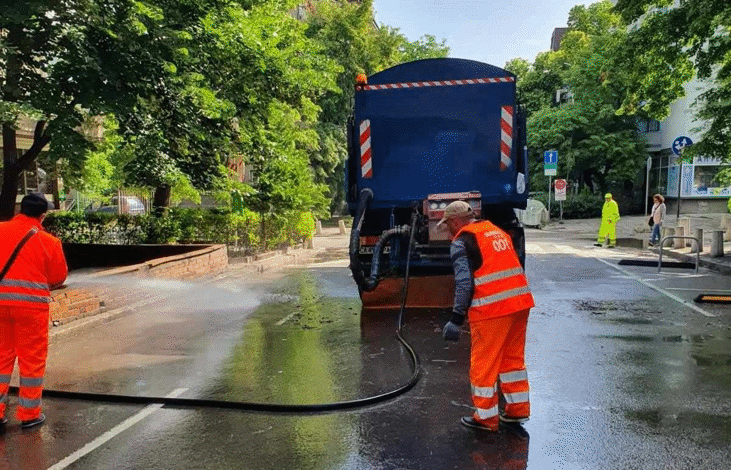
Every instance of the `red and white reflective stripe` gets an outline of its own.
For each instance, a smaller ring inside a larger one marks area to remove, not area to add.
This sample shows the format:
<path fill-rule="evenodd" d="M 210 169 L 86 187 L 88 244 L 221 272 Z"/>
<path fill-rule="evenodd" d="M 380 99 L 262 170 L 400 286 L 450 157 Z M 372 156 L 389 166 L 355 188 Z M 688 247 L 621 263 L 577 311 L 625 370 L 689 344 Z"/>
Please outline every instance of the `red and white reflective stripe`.
<path fill-rule="evenodd" d="M 500 166 L 501 170 L 507 169 L 512 163 L 511 155 L 512 151 L 513 133 L 513 106 L 503 106 L 501 109 L 501 161 Z"/>
<path fill-rule="evenodd" d="M 367 85 L 358 86 L 357 88 L 361 90 L 382 90 L 408 88 L 428 87 L 449 86 L 481 84 L 500 83 L 505 83 L 514 82 L 514 77 L 497 77 L 495 78 L 484 78 L 461 80 L 431 81 L 398 83 L 389 84 Z"/>
<path fill-rule="evenodd" d="M 371 141 L 371 135 L 370 120 L 363 120 L 360 125 L 360 138 L 361 160 L 361 173 L 363 178 L 372 178 L 373 174 L 372 168 Z"/>

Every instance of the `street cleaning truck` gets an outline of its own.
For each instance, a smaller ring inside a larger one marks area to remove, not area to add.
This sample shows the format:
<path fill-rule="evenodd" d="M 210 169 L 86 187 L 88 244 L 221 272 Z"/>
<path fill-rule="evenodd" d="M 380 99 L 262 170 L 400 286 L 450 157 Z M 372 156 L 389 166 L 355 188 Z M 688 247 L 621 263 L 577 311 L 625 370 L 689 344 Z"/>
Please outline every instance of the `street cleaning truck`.
<path fill-rule="evenodd" d="M 457 199 L 471 204 L 478 219 L 489 219 L 509 234 L 522 262 L 525 258 L 525 234 L 516 216 L 516 209 L 525 209 L 528 197 L 528 174 L 525 115 L 516 99 L 516 77 L 511 73 L 495 66 L 469 60 L 447 58 L 422 60 L 402 64 L 369 76 L 359 75 L 355 88 L 354 108 L 348 127 L 349 156 L 345 171 L 345 188 L 349 211 L 354 218 L 349 247 L 350 267 L 365 309 L 399 308 L 406 274 L 408 270 L 408 307 L 449 307 L 453 300 L 454 281 L 449 253 L 450 237 L 446 228 L 436 226 L 447 205 Z"/>

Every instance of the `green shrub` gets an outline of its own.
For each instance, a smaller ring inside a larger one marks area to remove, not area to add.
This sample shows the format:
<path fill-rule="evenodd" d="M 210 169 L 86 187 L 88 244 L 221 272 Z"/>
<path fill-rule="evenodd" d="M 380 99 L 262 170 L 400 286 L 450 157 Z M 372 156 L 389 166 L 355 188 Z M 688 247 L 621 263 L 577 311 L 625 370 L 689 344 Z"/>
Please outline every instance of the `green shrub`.
<path fill-rule="evenodd" d="M 237 213 L 220 209 L 172 208 L 159 215 L 148 214 L 140 215 L 70 212 L 52 212 L 44 220 L 44 227 L 63 241 L 72 243 L 125 244 L 214 243 L 227 244 L 235 254 L 252 254 L 263 250 L 295 245 L 313 236 L 315 221 L 311 212 L 292 212 L 274 216 L 267 216 L 263 225 L 260 214 L 245 209 Z M 266 239 L 266 247 L 261 240 Z"/>
<path fill-rule="evenodd" d="M 144 233 L 144 238 L 143 243 L 150 244 L 170 244 L 178 242 L 180 240 L 182 233 L 180 220 L 166 211 L 160 215 L 147 214 L 139 217 L 143 221 Z"/>

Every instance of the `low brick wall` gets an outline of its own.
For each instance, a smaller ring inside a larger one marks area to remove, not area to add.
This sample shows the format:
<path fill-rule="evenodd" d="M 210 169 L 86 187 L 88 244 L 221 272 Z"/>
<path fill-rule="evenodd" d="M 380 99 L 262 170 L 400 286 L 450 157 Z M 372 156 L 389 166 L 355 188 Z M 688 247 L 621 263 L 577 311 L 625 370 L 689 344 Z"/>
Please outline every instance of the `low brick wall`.
<path fill-rule="evenodd" d="M 112 283 L 106 285 L 101 283 L 68 287 L 52 291 L 51 318 L 53 325 L 58 325 L 149 299 L 155 294 L 127 288 L 117 287 Z M 223 271 L 228 264 L 227 250 L 225 245 L 209 245 L 197 250 L 182 254 L 155 259 L 132 265 L 108 269 L 95 273 L 91 277 L 117 276 L 121 275 L 185 280 L 198 278 Z"/>

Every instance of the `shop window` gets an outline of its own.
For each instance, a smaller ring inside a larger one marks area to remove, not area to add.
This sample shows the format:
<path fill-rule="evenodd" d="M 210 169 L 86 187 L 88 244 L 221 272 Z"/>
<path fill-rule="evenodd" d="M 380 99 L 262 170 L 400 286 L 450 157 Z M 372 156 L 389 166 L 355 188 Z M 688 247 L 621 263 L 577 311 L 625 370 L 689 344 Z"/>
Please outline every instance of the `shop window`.
<path fill-rule="evenodd" d="M 711 187 L 716 187 L 720 185 L 715 178 L 719 170 L 719 168 L 715 166 L 696 166 L 694 170 L 694 180 L 693 184 L 694 188 L 700 192 L 707 191 Z"/>

